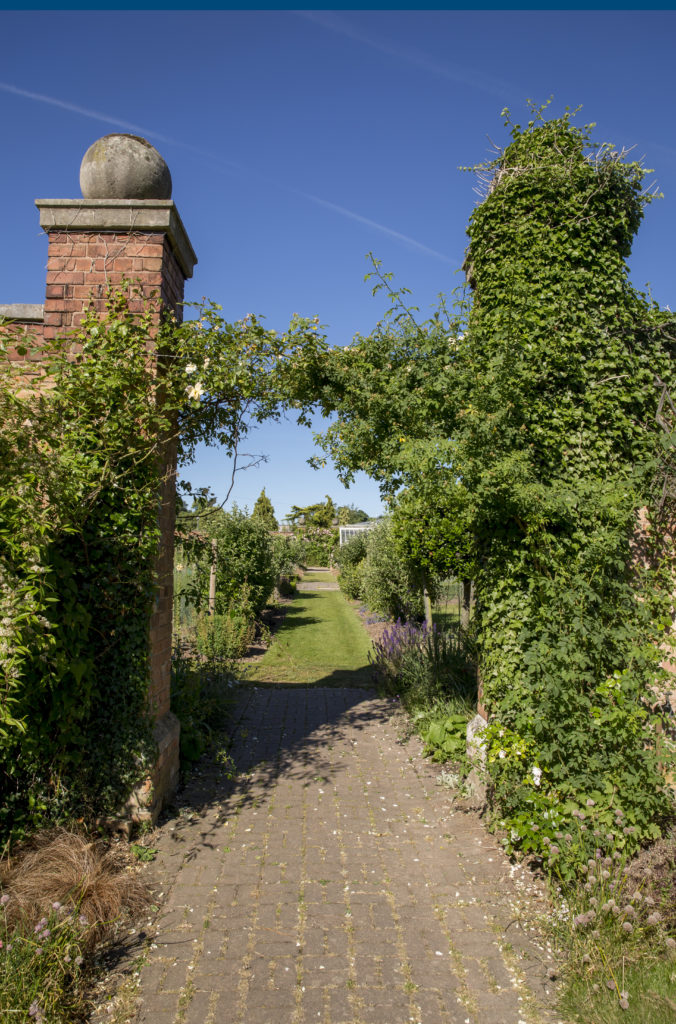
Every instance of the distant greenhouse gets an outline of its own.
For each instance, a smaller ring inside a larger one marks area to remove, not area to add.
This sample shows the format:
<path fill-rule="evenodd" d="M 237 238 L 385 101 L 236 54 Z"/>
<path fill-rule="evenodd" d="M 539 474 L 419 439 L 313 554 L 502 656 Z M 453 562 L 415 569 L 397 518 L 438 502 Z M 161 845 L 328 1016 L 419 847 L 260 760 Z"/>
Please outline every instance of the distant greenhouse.
<path fill-rule="evenodd" d="M 342 546 L 355 537 L 374 528 L 381 520 L 377 519 L 363 522 L 344 525 L 339 527 L 340 534 L 339 539 L 339 545 Z"/>

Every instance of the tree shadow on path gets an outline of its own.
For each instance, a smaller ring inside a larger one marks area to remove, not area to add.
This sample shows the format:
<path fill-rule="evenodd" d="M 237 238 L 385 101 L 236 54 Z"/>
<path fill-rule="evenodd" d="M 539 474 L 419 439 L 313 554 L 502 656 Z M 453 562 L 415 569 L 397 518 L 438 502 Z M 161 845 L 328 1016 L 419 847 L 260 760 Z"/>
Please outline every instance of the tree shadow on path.
<path fill-rule="evenodd" d="M 333 747 L 356 741 L 352 738 L 375 725 L 389 720 L 396 704 L 378 697 L 372 689 L 344 685 L 360 673 L 338 670 L 327 677 L 328 686 L 279 685 L 246 687 L 240 694 L 232 717 L 230 749 L 209 751 L 192 769 L 169 814 L 174 820 L 171 841 L 182 846 L 185 859 L 194 859 L 202 849 L 215 848 L 222 839 L 222 827 L 228 819 L 255 803 L 260 807 L 282 779 L 308 785 L 320 779 L 329 786 L 348 766 L 329 755 Z"/>

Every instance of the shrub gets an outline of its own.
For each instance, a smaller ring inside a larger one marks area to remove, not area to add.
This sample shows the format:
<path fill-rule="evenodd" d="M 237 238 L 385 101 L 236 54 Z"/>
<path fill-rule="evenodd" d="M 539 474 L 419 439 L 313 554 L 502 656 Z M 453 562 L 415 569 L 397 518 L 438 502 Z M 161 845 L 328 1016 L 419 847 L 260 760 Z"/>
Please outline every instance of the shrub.
<path fill-rule="evenodd" d="M 474 645 L 468 635 L 459 630 L 442 631 L 435 625 L 430 628 L 425 624 L 406 623 L 398 620 L 383 631 L 381 639 L 374 642 L 371 658 L 374 678 L 380 689 L 388 695 L 401 697 L 402 703 L 410 709 L 430 704 L 438 700 L 453 697 L 470 704 L 476 700 L 476 674 Z"/>
<path fill-rule="evenodd" d="M 356 600 L 362 600 L 364 597 L 364 587 L 365 561 L 352 564 L 346 564 L 341 566 L 338 581 L 340 589 L 349 599 Z"/>
<path fill-rule="evenodd" d="M 335 562 L 342 570 L 348 567 L 353 567 L 364 560 L 367 554 L 366 531 L 365 530 L 353 537 L 343 545 L 339 547 L 336 553 Z"/>
<path fill-rule="evenodd" d="M 251 588 L 246 581 L 236 596 L 232 599 L 224 612 L 208 615 L 202 612 L 198 616 L 195 634 L 195 645 L 199 654 L 213 665 L 222 665 L 229 667 L 234 660 L 243 656 L 256 637 L 256 618 L 250 598 Z"/>
<path fill-rule="evenodd" d="M 254 615 L 258 615 L 263 608 L 274 588 L 276 577 L 272 539 L 266 526 L 260 519 L 249 516 L 235 505 L 229 513 L 218 509 L 206 519 L 206 529 L 211 540 L 215 540 L 217 549 L 216 574 L 216 611 L 222 615 L 229 615 L 239 602 L 243 588 L 247 587 L 247 601 Z M 203 604 L 208 588 L 208 575 L 211 555 L 210 551 L 201 563 L 201 598 Z"/>
<path fill-rule="evenodd" d="M 297 568 L 300 555 L 296 541 L 290 536 L 276 536 L 272 538 L 272 553 L 273 569 L 276 579 L 282 576 L 292 576 Z"/>
<path fill-rule="evenodd" d="M 233 704 L 231 693 L 234 683 L 233 658 L 220 655 L 207 641 L 202 656 L 196 656 L 193 648 L 187 643 L 177 642 L 174 646 L 172 659 L 171 709 L 181 722 L 180 744 L 181 760 L 189 762 L 198 760 L 215 734 L 224 728 Z"/>
<path fill-rule="evenodd" d="M 366 540 L 367 555 L 363 572 L 363 597 L 371 611 L 396 619 L 413 620 L 423 618 L 423 606 L 420 582 L 413 568 L 399 554 L 393 539 L 391 524 L 384 520 L 370 531 Z"/>

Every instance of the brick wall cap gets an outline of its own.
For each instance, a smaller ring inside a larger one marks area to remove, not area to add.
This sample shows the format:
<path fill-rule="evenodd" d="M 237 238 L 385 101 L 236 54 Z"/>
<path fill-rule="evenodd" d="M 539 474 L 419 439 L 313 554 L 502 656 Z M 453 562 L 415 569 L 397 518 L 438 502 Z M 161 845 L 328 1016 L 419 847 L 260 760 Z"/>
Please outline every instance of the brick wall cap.
<path fill-rule="evenodd" d="M 38 323 L 44 321 L 44 304 L 14 303 L 16 304 L 0 304 L 0 318 L 23 323 Z"/>
<path fill-rule="evenodd" d="M 112 233 L 117 232 L 160 233 L 166 234 L 185 278 L 191 278 L 197 259 L 175 204 L 173 200 L 101 199 L 36 199 L 35 204 L 40 212 L 40 226 L 47 232 L 65 232 Z"/>

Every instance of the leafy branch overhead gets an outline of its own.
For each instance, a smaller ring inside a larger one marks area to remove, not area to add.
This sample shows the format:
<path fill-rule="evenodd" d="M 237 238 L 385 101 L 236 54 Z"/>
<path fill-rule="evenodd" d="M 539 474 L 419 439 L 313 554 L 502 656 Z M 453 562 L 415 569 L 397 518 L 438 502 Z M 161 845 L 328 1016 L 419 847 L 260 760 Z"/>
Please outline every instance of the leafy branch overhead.
<path fill-rule="evenodd" d="M 292 356 L 301 363 L 323 347 L 318 321 L 295 317 L 284 335 L 265 330 L 255 316 L 227 324 L 214 304 L 200 306 L 197 320 L 180 325 L 168 318 L 157 327 L 157 310 L 150 303 L 142 314 L 133 311 L 125 293 L 112 293 L 103 316 L 90 309 L 76 334 L 40 350 L 40 372 L 50 383 L 39 388 L 24 379 L 25 366 L 3 357 L 0 363 L 0 682 L 0 833 L 5 836 L 66 815 L 91 818 L 118 810 L 134 784 L 146 774 L 152 755 L 148 701 L 148 622 L 155 594 L 155 569 L 159 539 L 158 498 L 165 475 L 172 472 L 172 447 L 183 464 L 191 460 L 198 442 L 221 445 L 230 455 L 238 452 L 249 425 L 292 406 L 278 367 Z"/>

